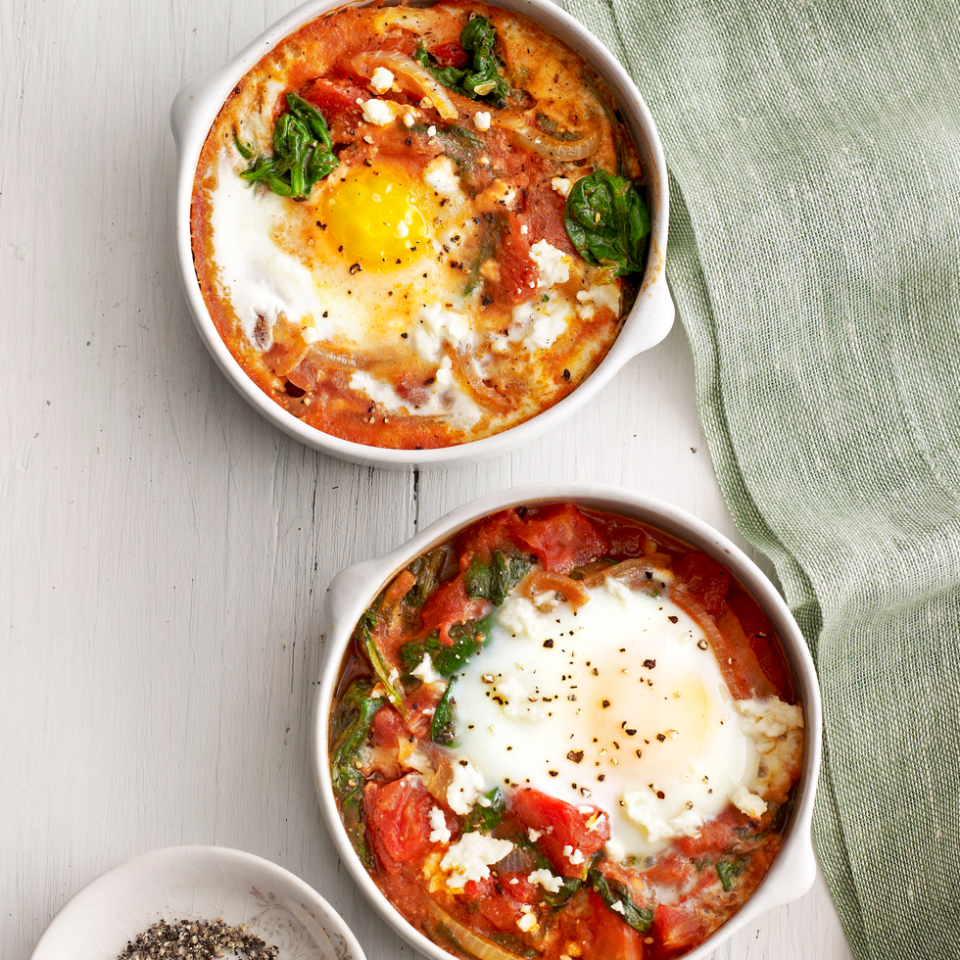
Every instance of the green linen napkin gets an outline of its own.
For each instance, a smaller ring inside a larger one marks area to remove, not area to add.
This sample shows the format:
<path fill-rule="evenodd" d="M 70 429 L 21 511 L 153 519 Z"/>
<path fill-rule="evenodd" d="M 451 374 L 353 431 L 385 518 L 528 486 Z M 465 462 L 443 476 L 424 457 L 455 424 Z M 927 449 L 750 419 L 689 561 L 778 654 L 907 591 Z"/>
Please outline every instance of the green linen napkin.
<path fill-rule="evenodd" d="M 824 699 L 826 751 L 815 821 L 819 856 L 857 958 L 960 958 L 960 376 L 960 13 L 955 1 L 855 0 L 568 0 L 567 9 L 600 37 L 628 68 L 656 118 L 672 174 L 668 274 L 695 360 L 699 408 L 721 486 L 741 532 L 771 558 L 816 660 Z"/>

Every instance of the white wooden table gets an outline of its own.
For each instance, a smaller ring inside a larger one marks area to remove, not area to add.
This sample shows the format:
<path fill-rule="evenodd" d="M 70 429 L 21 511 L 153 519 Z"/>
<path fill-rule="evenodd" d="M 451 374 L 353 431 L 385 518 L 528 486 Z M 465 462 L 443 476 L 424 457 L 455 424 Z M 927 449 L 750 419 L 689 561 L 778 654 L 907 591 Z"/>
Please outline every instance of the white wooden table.
<path fill-rule="evenodd" d="M 623 484 L 674 501 L 740 542 L 719 493 L 696 417 L 690 353 L 679 325 L 663 345 L 636 361 L 575 421 L 518 453 L 477 467 L 420 473 L 363 469 L 312 452 L 268 425 L 227 385 L 202 346 L 178 289 L 173 244 L 174 145 L 166 121 L 172 97 L 184 82 L 219 65 L 288 9 L 288 0 L 177 0 L 131 3 L 114 0 L 3 0 L 0 6 L 0 353 L 3 359 L 0 523 L 0 958 L 26 958 L 51 915 L 81 886 L 115 863 L 160 846 L 206 843 L 242 848 L 279 863 L 305 879 L 341 911 L 372 960 L 417 956 L 371 913 L 339 865 L 317 809 L 307 748 L 309 709 L 322 650 L 320 627 L 324 587 L 341 567 L 391 548 L 456 505 L 504 487 L 530 481 L 573 479 Z M 767 915 L 718 950 L 715 957 L 844 960 L 851 956 L 822 879 L 805 899 Z"/>

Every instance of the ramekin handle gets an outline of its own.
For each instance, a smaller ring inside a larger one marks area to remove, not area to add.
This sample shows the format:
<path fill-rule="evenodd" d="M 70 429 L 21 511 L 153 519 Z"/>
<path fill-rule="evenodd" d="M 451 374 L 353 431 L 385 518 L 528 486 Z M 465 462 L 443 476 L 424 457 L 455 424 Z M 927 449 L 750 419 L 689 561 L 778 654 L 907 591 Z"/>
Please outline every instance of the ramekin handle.
<path fill-rule="evenodd" d="M 661 342 L 671 330 L 677 312 L 667 284 L 666 277 L 661 273 L 652 284 L 640 292 L 635 308 L 638 312 L 637 322 L 631 322 L 627 331 L 628 345 L 632 354 L 638 354 L 647 350 Z"/>
<path fill-rule="evenodd" d="M 217 71 L 210 73 L 190 81 L 182 87 L 175 97 L 171 106 L 170 115 L 170 124 L 177 147 L 181 148 L 188 131 L 193 126 L 195 116 L 205 109 L 211 88 L 217 86 L 210 82 Z"/>

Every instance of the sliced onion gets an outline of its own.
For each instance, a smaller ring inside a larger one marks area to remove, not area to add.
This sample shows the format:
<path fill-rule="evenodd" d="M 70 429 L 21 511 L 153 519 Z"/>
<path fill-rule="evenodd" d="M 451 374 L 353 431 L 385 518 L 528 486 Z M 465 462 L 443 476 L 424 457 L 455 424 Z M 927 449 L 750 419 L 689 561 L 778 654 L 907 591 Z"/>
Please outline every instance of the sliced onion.
<path fill-rule="evenodd" d="M 349 62 L 349 69 L 365 79 L 371 78 L 376 68 L 381 67 L 392 72 L 402 88 L 407 92 L 430 98 L 442 118 L 448 120 L 459 118 L 459 114 L 451 99 L 443 87 L 425 68 L 409 57 L 396 51 L 383 50 L 365 52 L 357 55 Z"/>
<path fill-rule="evenodd" d="M 488 407 L 492 407 L 503 410 L 510 408 L 513 404 L 512 399 L 499 393 L 496 389 L 485 384 L 474 364 L 466 345 L 459 345 L 455 352 L 456 364 L 458 371 L 466 381 L 475 395 Z"/>
<path fill-rule="evenodd" d="M 640 589 L 648 584 L 652 583 L 654 578 L 659 582 L 669 582 L 673 581 L 673 574 L 662 568 L 664 564 L 658 563 L 656 557 L 651 557 L 630 559 L 607 567 L 584 577 L 581 583 L 588 588 L 593 588 L 600 585 L 609 578 L 620 580 L 632 589 Z M 647 573 L 651 573 L 653 577 L 647 577 Z M 664 558 L 669 564 L 669 557 Z"/>
<path fill-rule="evenodd" d="M 547 612 L 551 607 L 538 602 L 537 598 L 545 593 L 555 594 L 560 593 L 575 609 L 586 603 L 589 599 L 583 581 L 575 581 L 564 575 L 545 571 L 532 571 L 522 580 L 517 589 L 519 595 L 531 601 L 540 612 Z"/>
<path fill-rule="evenodd" d="M 574 141 L 556 139 L 523 123 L 504 122 L 503 125 L 509 127 L 515 141 L 530 151 L 542 156 L 562 162 L 566 162 L 584 159 L 592 155 L 600 146 L 602 135 L 599 130 L 594 130 L 586 134 L 582 139 Z"/>
<path fill-rule="evenodd" d="M 462 948 L 480 960 L 522 960 L 518 956 L 507 951 L 492 941 L 476 933 L 461 923 L 429 897 L 425 897 L 428 910 L 436 921 L 444 925 Z"/>

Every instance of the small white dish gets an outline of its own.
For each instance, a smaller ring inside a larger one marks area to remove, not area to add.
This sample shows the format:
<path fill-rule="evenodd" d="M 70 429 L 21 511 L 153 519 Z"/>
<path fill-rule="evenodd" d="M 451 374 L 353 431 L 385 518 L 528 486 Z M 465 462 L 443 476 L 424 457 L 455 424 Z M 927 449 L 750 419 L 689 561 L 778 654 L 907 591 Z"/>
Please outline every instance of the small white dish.
<path fill-rule="evenodd" d="M 281 430 L 312 448 L 358 464 L 398 468 L 472 464 L 527 444 L 581 409 L 634 357 L 660 343 L 671 330 L 676 313 L 665 274 L 669 212 L 669 192 L 666 162 L 653 117 L 631 78 L 609 50 L 552 0 L 495 0 L 496 6 L 522 14 L 545 27 L 583 57 L 593 67 L 614 96 L 637 149 L 646 181 L 652 221 L 652 234 L 641 289 L 610 350 L 590 376 L 565 398 L 532 418 L 493 436 L 458 445 L 426 450 L 393 449 L 364 445 L 324 433 L 293 416 L 262 392 L 234 358 L 220 336 L 204 302 L 194 266 L 191 227 L 192 192 L 200 153 L 215 118 L 238 81 L 272 48 L 309 21 L 343 7 L 366 5 L 370 0 L 308 0 L 264 32 L 224 66 L 185 85 L 173 101 L 170 120 L 179 155 L 175 197 L 177 258 L 184 295 L 202 340 L 225 376 L 252 407 Z"/>
<path fill-rule="evenodd" d="M 358 619 L 388 582 L 414 559 L 482 517 L 516 506 L 568 502 L 603 512 L 627 516 L 676 537 L 717 559 L 731 572 L 759 604 L 772 623 L 791 671 L 806 718 L 803 768 L 781 850 L 755 892 L 740 910 L 703 942 L 683 956 L 683 960 L 705 960 L 727 938 L 766 911 L 799 898 L 812 887 L 817 869 L 811 831 L 813 807 L 821 757 L 822 707 L 814 663 L 797 624 L 775 586 L 738 547 L 706 523 L 667 502 L 628 489 L 599 484 L 553 483 L 513 488 L 479 499 L 453 511 L 384 556 L 351 566 L 339 574 L 327 589 L 326 643 L 314 705 L 313 748 L 316 782 L 321 810 L 344 865 L 375 909 L 409 943 L 432 960 L 451 960 L 451 954 L 413 927 L 381 892 L 355 852 L 339 814 L 331 780 L 328 735 L 329 718 L 339 678 L 340 666 Z"/>
<path fill-rule="evenodd" d="M 271 862 L 241 851 L 211 846 L 188 846 L 156 850 L 114 867 L 85 886 L 60 909 L 42 934 L 29 960 L 115 960 L 125 950 L 127 943 L 158 921 L 176 922 L 181 919 L 223 920 L 230 927 L 245 923 L 252 933 L 278 948 L 280 960 L 365 960 L 361 948 L 347 926 L 323 898 L 299 878 Z"/>

